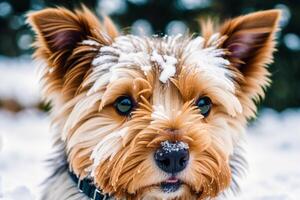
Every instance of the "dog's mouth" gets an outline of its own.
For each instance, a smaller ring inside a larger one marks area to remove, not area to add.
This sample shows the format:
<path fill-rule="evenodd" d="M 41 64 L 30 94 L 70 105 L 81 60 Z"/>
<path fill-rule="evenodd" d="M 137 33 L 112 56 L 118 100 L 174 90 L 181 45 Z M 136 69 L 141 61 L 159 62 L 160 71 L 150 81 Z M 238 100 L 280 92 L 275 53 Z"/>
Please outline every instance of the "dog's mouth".
<path fill-rule="evenodd" d="M 160 187 L 163 192 L 168 193 L 176 192 L 181 186 L 182 185 L 182 181 L 175 177 L 170 177 L 170 178 L 160 184 Z"/>
<path fill-rule="evenodd" d="M 161 195 L 157 197 L 161 197 L 162 194 L 166 197 L 170 197 L 173 199 L 179 198 L 185 192 L 190 195 L 194 197 L 200 197 L 202 193 L 202 191 L 195 191 L 193 186 L 183 180 L 180 179 L 175 176 L 171 176 L 170 178 L 166 179 L 161 182 L 143 187 L 139 190 L 145 192 L 146 197 L 148 193 L 152 191 L 156 191 L 152 194 Z M 151 194 L 150 197 L 154 197 Z"/>

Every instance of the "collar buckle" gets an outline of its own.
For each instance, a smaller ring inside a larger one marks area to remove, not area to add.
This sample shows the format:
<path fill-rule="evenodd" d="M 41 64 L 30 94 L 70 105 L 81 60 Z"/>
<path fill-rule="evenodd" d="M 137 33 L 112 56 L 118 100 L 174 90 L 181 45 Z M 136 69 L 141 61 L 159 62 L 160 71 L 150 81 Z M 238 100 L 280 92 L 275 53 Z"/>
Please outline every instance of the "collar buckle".
<path fill-rule="evenodd" d="M 83 186 L 82 182 L 83 183 L 79 178 L 78 180 L 77 187 L 81 193 L 82 191 L 83 193 L 82 184 Z"/>
<path fill-rule="evenodd" d="M 97 189 L 95 189 L 93 197 L 91 200 L 108 200 L 107 197 L 107 195 L 103 194 Z"/>

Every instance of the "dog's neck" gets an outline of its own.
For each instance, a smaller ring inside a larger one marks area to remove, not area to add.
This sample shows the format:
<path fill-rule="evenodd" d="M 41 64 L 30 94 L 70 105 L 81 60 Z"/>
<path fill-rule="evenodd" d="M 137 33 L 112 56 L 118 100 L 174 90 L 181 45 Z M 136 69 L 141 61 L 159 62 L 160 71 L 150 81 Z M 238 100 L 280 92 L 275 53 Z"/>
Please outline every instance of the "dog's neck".
<path fill-rule="evenodd" d="M 48 160 L 50 167 L 53 167 L 51 171 L 53 172 L 50 175 L 45 181 L 43 185 L 45 187 L 44 191 L 42 195 L 39 199 L 48 200 L 58 199 L 71 200 L 75 200 L 79 199 L 84 200 L 113 200 L 114 198 L 110 196 L 102 194 L 98 188 L 94 185 L 90 179 L 84 179 L 80 181 L 78 177 L 69 170 L 70 169 L 69 165 L 65 151 L 65 146 L 64 142 L 60 138 L 58 132 L 54 138 L 54 150 Z"/>

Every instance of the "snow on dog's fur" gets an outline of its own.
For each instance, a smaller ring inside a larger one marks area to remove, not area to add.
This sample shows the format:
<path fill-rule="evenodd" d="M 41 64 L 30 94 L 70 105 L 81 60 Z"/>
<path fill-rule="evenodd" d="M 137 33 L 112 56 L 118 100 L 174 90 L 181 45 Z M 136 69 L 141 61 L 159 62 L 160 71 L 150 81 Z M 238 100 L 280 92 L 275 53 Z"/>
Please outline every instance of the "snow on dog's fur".
<path fill-rule="evenodd" d="M 235 189 L 237 185 L 234 177 L 240 175 L 244 162 L 241 146 L 246 121 L 256 115 L 256 102 L 264 96 L 264 90 L 270 83 L 268 71 L 266 65 L 271 63 L 274 49 L 274 35 L 277 30 L 278 19 L 280 14 L 277 10 L 263 11 L 239 17 L 228 21 L 214 31 L 212 22 L 203 23 L 201 36 L 190 36 L 140 37 L 132 35 L 120 35 L 111 21 L 107 17 L 102 24 L 86 7 L 72 12 L 62 8 L 40 10 L 29 15 L 29 22 L 37 33 L 35 59 L 44 61 L 45 65 L 42 69 L 42 81 L 45 99 L 52 102 L 53 129 L 56 133 L 55 146 L 57 150 L 56 156 L 51 162 L 56 171 L 49 180 L 42 199 L 88 199 L 84 194 L 80 193 L 68 175 L 68 169 L 81 178 L 90 178 L 98 188 L 118 199 L 203 199 L 216 197 L 229 188 Z M 178 173 L 170 175 L 156 166 L 153 154 L 165 141 L 180 142 L 188 147 L 190 157 L 187 167 Z M 116 100 L 121 96 L 129 96 L 134 102 L 134 109 L 127 115 L 121 115 L 116 110 Z M 172 176 L 181 181 L 181 187 L 175 192 L 164 192 L 159 186 Z M 207 116 L 202 114 L 197 106 L 197 102 L 204 97 L 211 99 L 211 109 Z"/>

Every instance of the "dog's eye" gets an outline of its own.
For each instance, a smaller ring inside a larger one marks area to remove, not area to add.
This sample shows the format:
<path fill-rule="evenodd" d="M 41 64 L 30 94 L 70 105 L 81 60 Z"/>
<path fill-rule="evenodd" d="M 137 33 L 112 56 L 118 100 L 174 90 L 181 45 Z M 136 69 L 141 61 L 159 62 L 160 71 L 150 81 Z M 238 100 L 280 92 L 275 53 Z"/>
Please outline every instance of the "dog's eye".
<path fill-rule="evenodd" d="M 134 106 L 134 102 L 131 97 L 127 96 L 121 96 L 116 99 L 118 100 L 116 100 L 114 105 L 117 112 L 121 115 L 125 116 L 129 115 L 132 110 L 133 110 Z"/>
<path fill-rule="evenodd" d="M 197 100 L 196 105 L 200 110 L 200 113 L 205 117 L 207 117 L 209 115 L 212 105 L 211 99 L 210 98 L 205 96 L 206 97 L 201 97 Z"/>

